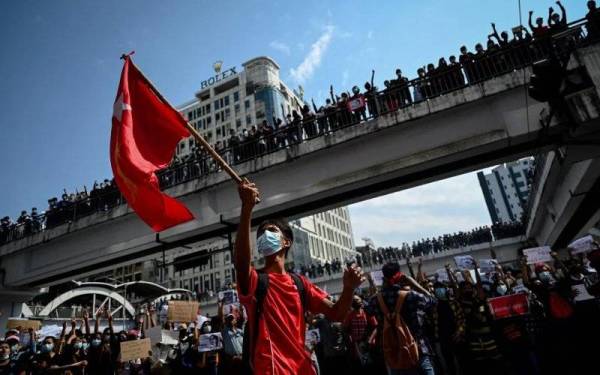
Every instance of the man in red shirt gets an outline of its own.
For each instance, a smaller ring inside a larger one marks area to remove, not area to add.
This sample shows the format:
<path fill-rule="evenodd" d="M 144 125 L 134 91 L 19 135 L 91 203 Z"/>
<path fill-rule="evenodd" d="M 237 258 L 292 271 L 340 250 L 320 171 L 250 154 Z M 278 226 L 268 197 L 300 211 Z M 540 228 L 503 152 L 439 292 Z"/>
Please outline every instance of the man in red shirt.
<path fill-rule="evenodd" d="M 316 373 L 304 344 L 305 335 L 304 312 L 300 294 L 292 277 L 285 269 L 285 259 L 293 241 L 293 232 L 284 220 L 268 220 L 259 225 L 257 232 L 257 250 L 265 259 L 265 268 L 260 271 L 268 276 L 268 288 L 263 300 L 256 328 L 252 323 L 256 321 L 257 305 L 256 293 L 259 280 L 258 271 L 251 266 L 251 243 L 250 239 L 252 210 L 259 196 L 259 192 L 254 183 L 244 180 L 238 189 L 242 205 L 240 222 L 235 245 L 235 265 L 237 285 L 240 301 L 246 308 L 248 315 L 248 326 L 252 337 L 250 359 L 255 375 L 312 375 Z M 335 304 L 329 300 L 327 294 L 300 275 L 304 293 L 305 308 L 312 313 L 324 313 L 330 320 L 343 321 L 351 306 L 353 292 L 364 280 L 361 269 L 352 267 L 344 272 L 342 294 Z"/>

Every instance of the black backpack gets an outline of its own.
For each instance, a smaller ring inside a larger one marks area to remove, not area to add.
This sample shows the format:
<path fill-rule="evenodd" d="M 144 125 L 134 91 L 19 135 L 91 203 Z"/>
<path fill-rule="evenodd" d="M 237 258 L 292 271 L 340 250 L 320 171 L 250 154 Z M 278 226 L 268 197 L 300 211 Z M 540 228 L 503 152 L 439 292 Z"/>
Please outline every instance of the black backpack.
<path fill-rule="evenodd" d="M 262 313 L 263 303 L 267 293 L 269 284 L 269 279 L 268 274 L 258 270 L 258 283 L 256 288 L 255 297 L 257 301 L 256 306 L 256 311 L 254 321 L 247 321 L 244 330 L 242 363 L 243 361 L 243 375 L 253 375 L 254 373 L 250 364 L 254 351 L 254 347 L 251 347 L 250 342 L 255 342 L 257 338 L 259 322 L 260 317 Z M 306 291 L 303 283 L 300 277 L 297 274 L 289 272 L 290 275 L 299 293 L 303 313 L 303 317 L 306 310 Z M 253 324 L 253 337 L 250 336 L 249 324 Z"/>

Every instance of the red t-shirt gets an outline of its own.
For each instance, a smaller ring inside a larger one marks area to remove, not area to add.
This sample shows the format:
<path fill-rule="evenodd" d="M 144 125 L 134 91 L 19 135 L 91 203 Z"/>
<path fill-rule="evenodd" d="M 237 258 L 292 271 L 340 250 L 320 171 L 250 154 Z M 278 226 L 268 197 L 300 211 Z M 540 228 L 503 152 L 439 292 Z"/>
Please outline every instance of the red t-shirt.
<path fill-rule="evenodd" d="M 253 367 L 255 375 L 310 375 L 315 374 L 309 354 L 305 348 L 305 328 L 300 296 L 290 275 L 269 273 L 269 284 L 267 293 L 263 301 L 262 313 L 258 325 L 258 333 L 254 349 Z M 258 274 L 253 267 L 250 274 L 248 295 L 243 295 L 238 288 L 239 301 L 246 307 L 251 337 L 253 334 L 253 324 L 255 320 L 256 302 L 255 294 L 258 282 Z M 313 313 L 326 313 L 323 301 L 328 295 L 300 275 L 305 288 L 307 309 Z"/>

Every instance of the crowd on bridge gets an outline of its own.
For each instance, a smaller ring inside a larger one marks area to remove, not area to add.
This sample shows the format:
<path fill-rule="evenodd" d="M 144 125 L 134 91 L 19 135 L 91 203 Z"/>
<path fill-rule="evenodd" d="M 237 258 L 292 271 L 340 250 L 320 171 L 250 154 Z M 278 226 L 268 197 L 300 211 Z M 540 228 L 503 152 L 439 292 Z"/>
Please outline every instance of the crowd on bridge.
<path fill-rule="evenodd" d="M 379 90 L 373 83 L 373 71 L 371 81 L 364 84 L 364 92 L 356 85 L 351 91 L 338 94 L 330 86 L 330 96 L 322 106 L 304 104 L 300 111 L 293 111 L 282 118 L 274 117 L 248 129 L 230 129 L 229 138 L 215 142 L 214 147 L 221 156 L 231 164 L 241 163 L 261 155 L 311 139 L 414 104 L 518 69 L 551 55 L 567 56 L 574 47 L 600 39 L 600 13 L 595 1 L 588 1 L 585 30 L 580 26 L 568 27 L 566 10 L 561 3 L 556 1 L 561 13 L 550 7 L 546 24 L 541 16 L 533 20 L 533 12 L 529 13 L 529 32 L 525 27 L 519 26 L 512 28 L 512 38 L 507 31 L 498 32 L 494 23 L 485 45 L 481 43 L 474 45 L 474 52 L 470 52 L 468 47 L 460 46 L 460 55 L 440 58 L 437 65 L 432 63 L 418 69 L 416 78 L 411 80 L 404 76 L 401 69 L 397 69 L 395 78 L 384 81 L 384 90 Z M 99 184 L 95 182 L 92 190 L 72 193 L 65 192 L 60 199 L 50 198 L 46 212 L 40 215 L 34 207 L 31 212 L 23 211 L 15 223 L 7 215 L 0 220 L 0 244 L 29 235 L 35 232 L 73 221 L 91 213 L 108 210 L 125 202 L 112 179 Z M 193 152 L 176 158 L 169 167 L 158 173 L 161 188 L 167 188 L 219 170 L 217 165 L 203 148 L 194 145 Z"/>
<path fill-rule="evenodd" d="M 345 265 L 356 263 L 360 267 L 371 267 L 380 266 L 389 262 L 403 262 L 418 257 L 459 249 L 483 243 L 489 243 L 496 240 L 524 235 L 524 225 L 522 221 L 506 223 L 494 223 L 492 227 L 484 226 L 476 228 L 466 232 L 461 231 L 432 238 L 428 238 L 415 241 L 410 245 L 405 242 L 399 247 L 380 247 L 376 249 L 372 249 L 366 246 L 357 254 L 353 256 L 349 256 L 342 260 L 336 258 L 332 261 L 318 262 L 308 265 L 295 266 L 291 264 L 289 270 L 305 276 L 310 279 L 337 274 L 343 271 Z"/>

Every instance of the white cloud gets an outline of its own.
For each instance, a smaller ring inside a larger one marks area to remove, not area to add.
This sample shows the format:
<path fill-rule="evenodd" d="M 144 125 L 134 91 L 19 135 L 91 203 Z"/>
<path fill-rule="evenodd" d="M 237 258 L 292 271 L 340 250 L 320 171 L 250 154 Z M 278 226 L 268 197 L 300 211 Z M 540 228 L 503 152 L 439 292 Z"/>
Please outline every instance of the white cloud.
<path fill-rule="evenodd" d="M 374 38 L 373 37 L 373 31 L 371 30 L 369 30 L 367 34 L 367 38 L 370 39 Z"/>
<path fill-rule="evenodd" d="M 285 54 L 289 56 L 291 52 L 291 50 L 289 46 L 285 43 L 278 41 L 271 41 L 269 45 L 272 48 Z"/>
<path fill-rule="evenodd" d="M 348 85 L 349 77 L 349 73 L 348 69 L 345 69 L 342 73 L 342 87 L 344 87 L 344 88 Z"/>
<path fill-rule="evenodd" d="M 461 231 L 466 231 L 479 226 L 489 224 L 489 218 L 483 197 L 475 174 L 471 173 L 452 178 L 358 203 L 350 206 L 353 229 L 356 241 L 360 244 L 360 238 L 365 237 L 372 238 L 377 246 L 385 246 L 389 245 L 398 246 L 403 242 L 410 242 L 423 238 Z"/>
<path fill-rule="evenodd" d="M 303 84 L 312 76 L 314 72 L 320 65 L 323 55 L 326 51 L 332 39 L 334 28 L 332 25 L 327 25 L 323 33 L 316 42 L 312 44 L 310 50 L 301 63 L 297 67 L 290 70 L 291 77 L 299 84 Z"/>

